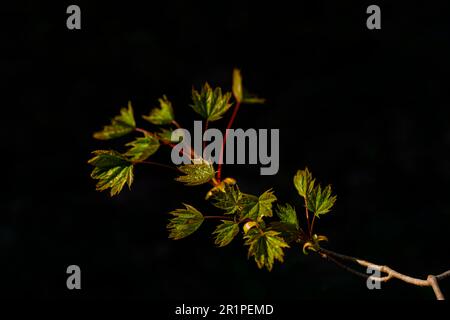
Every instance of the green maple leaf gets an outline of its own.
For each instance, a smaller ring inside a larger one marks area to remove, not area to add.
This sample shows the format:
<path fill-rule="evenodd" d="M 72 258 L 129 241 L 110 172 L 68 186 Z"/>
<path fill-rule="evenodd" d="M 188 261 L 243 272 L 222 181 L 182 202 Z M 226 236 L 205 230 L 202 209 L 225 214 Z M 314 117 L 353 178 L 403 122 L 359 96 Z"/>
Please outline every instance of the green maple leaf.
<path fill-rule="evenodd" d="M 321 186 L 319 185 L 310 193 L 307 202 L 308 209 L 312 212 L 318 217 L 323 214 L 325 214 L 329 212 L 333 206 L 336 200 L 336 196 L 332 196 L 331 186 L 329 185 L 322 190 Z"/>
<path fill-rule="evenodd" d="M 273 230 L 262 231 L 262 230 L 255 228 L 249 230 L 247 234 L 244 237 L 245 241 L 245 245 L 249 245 L 248 253 L 248 257 L 253 256 L 257 265 L 259 269 L 265 267 L 271 272 L 275 259 L 276 260 L 283 262 L 284 255 L 283 248 L 289 248 L 289 246 L 279 235 L 280 233 Z"/>
<path fill-rule="evenodd" d="M 133 164 L 124 156 L 116 151 L 108 150 L 99 150 L 92 152 L 95 156 L 87 162 L 95 167 L 94 168 L 90 176 L 94 179 L 99 180 L 96 186 L 96 190 L 103 191 L 110 188 L 110 195 L 113 196 L 117 194 L 122 190 L 124 185 L 127 184 L 129 188 L 133 181 Z"/>
<path fill-rule="evenodd" d="M 149 135 L 145 135 L 144 137 L 140 137 L 131 142 L 130 142 L 125 145 L 131 147 L 125 154 L 125 156 L 129 157 L 129 160 L 134 161 L 143 161 L 145 160 L 157 151 L 160 145 L 158 139 L 153 136 Z"/>
<path fill-rule="evenodd" d="M 184 183 L 185 185 L 192 186 L 200 185 L 209 182 L 215 176 L 215 172 L 214 168 L 212 164 L 205 161 L 200 162 L 202 163 L 196 163 L 184 165 L 179 166 L 178 168 L 181 172 L 186 174 L 178 177 L 174 180 Z"/>
<path fill-rule="evenodd" d="M 165 95 L 163 97 L 158 100 L 160 104 L 160 107 L 155 108 L 151 110 L 150 114 L 147 116 L 142 116 L 143 118 L 153 124 L 158 125 L 166 125 L 171 123 L 174 119 L 174 113 L 171 102 L 169 101 Z"/>
<path fill-rule="evenodd" d="M 191 106 L 193 110 L 204 118 L 209 121 L 215 121 L 221 119 L 224 114 L 232 105 L 232 103 L 230 103 L 231 93 L 222 94 L 222 90 L 218 87 L 213 90 L 207 82 L 198 93 L 194 88 L 192 91 L 192 99 L 193 103 Z"/>
<path fill-rule="evenodd" d="M 292 225 L 297 229 L 299 229 L 299 225 L 297 215 L 294 207 L 293 207 L 289 204 L 284 205 L 286 206 L 279 205 L 277 206 L 277 210 L 275 210 L 275 211 L 281 222 Z"/>
<path fill-rule="evenodd" d="M 295 176 L 294 177 L 294 184 L 297 190 L 300 195 L 301 196 L 305 198 L 313 191 L 315 182 L 315 179 L 313 179 L 312 175 L 306 167 L 305 170 L 298 170 Z"/>
<path fill-rule="evenodd" d="M 122 108 L 119 115 L 115 117 L 111 120 L 111 124 L 104 126 L 103 130 L 94 133 L 93 137 L 100 140 L 107 140 L 120 137 L 125 135 L 133 131 L 136 127 L 132 106 L 130 101 L 128 104 L 128 108 Z"/>
<path fill-rule="evenodd" d="M 255 205 L 258 200 L 258 198 L 252 195 L 246 194 L 241 192 L 236 184 L 226 184 L 223 191 L 218 191 L 213 194 L 211 198 L 212 204 L 216 207 L 225 211 L 225 214 L 242 214 L 246 209 L 248 210 Z"/>
<path fill-rule="evenodd" d="M 175 217 L 170 220 L 167 228 L 169 231 L 169 238 L 176 240 L 184 238 L 190 235 L 196 231 L 204 221 L 204 217 L 198 210 L 191 206 L 187 204 L 182 204 L 186 207 L 183 209 L 177 209 L 169 213 Z"/>
<path fill-rule="evenodd" d="M 239 224 L 233 221 L 222 220 L 222 224 L 218 225 L 213 234 L 216 234 L 215 243 L 217 246 L 222 247 L 228 245 L 234 238 L 238 233 L 239 231 Z"/>
<path fill-rule="evenodd" d="M 273 193 L 272 189 L 268 189 L 270 190 L 265 191 L 258 199 L 256 203 L 248 212 L 247 217 L 254 220 L 262 220 L 263 217 L 272 217 L 272 203 L 276 201 L 277 199 L 275 195 Z"/>

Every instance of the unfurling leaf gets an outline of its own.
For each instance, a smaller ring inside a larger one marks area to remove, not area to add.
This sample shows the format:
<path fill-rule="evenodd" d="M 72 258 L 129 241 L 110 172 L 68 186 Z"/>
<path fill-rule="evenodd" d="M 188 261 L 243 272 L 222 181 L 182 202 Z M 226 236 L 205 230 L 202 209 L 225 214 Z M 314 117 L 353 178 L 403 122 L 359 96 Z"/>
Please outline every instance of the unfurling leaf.
<path fill-rule="evenodd" d="M 248 104 L 261 104 L 265 102 L 265 99 L 261 98 L 259 98 L 256 96 L 248 93 L 245 89 L 242 84 L 242 78 L 241 73 L 239 69 L 234 69 L 233 72 L 233 82 L 232 87 L 233 95 L 238 103 L 239 102 L 240 102 Z"/>
<path fill-rule="evenodd" d="M 103 130 L 94 133 L 93 137 L 100 140 L 107 140 L 120 137 L 125 135 L 131 132 L 135 129 L 136 125 L 135 121 L 132 106 L 130 101 L 128 104 L 128 108 L 122 108 L 119 115 L 115 117 L 111 120 L 111 124 L 104 126 Z"/>
<path fill-rule="evenodd" d="M 119 193 L 127 182 L 129 188 L 133 181 L 133 164 L 125 157 L 119 153 L 111 150 L 98 150 L 93 152 L 95 156 L 87 162 L 95 167 L 94 168 L 90 176 L 94 179 L 99 180 L 96 186 L 96 190 L 101 191 L 111 188 L 110 194 L 113 196 Z"/>
<path fill-rule="evenodd" d="M 125 145 L 131 147 L 125 154 L 125 156 L 129 157 L 129 160 L 134 161 L 143 161 L 153 154 L 157 151 L 160 145 L 158 139 L 153 136 L 145 135 L 144 137 L 140 137 L 131 142 L 130 142 Z"/>
<path fill-rule="evenodd" d="M 222 220 L 223 223 L 217 226 L 217 227 L 213 233 L 217 235 L 215 239 L 215 244 L 221 247 L 228 245 L 234 238 L 238 233 L 239 229 L 239 224 L 233 221 Z"/>
<path fill-rule="evenodd" d="M 171 123 L 174 119 L 174 114 L 173 109 L 171 103 L 164 94 L 163 98 L 159 99 L 160 106 L 159 108 L 157 107 L 151 110 L 150 114 L 147 116 L 142 116 L 143 118 L 153 124 L 158 125 L 166 125 Z"/>
<path fill-rule="evenodd" d="M 286 206 L 279 205 L 277 206 L 277 210 L 275 211 L 277 215 L 283 223 L 290 224 L 294 226 L 298 230 L 299 226 L 297 215 L 294 207 L 293 207 L 289 204 L 284 205 Z"/>
<path fill-rule="evenodd" d="M 177 209 L 169 213 L 175 217 L 170 220 L 167 228 L 169 231 L 169 238 L 176 240 L 184 238 L 190 235 L 198 229 L 202 223 L 204 219 L 203 215 L 196 209 L 188 204 L 184 204 L 185 208 L 183 209 Z"/>
<path fill-rule="evenodd" d="M 184 183 L 185 185 L 192 186 L 200 185 L 209 182 L 215 176 L 215 172 L 214 168 L 212 164 L 205 161 L 200 162 L 202 163 L 197 163 L 184 165 L 177 167 L 181 172 L 186 174 L 178 177 L 174 180 Z"/>
<path fill-rule="evenodd" d="M 315 181 L 316 180 L 312 178 L 312 174 L 309 172 L 308 168 L 305 168 L 305 170 L 298 170 L 295 176 L 294 177 L 294 184 L 297 190 L 300 195 L 301 196 L 305 198 L 311 193 L 314 187 Z"/>
<path fill-rule="evenodd" d="M 249 246 L 248 257 L 254 256 L 255 261 L 259 269 L 265 267 L 271 272 L 275 259 L 283 262 L 284 253 L 282 248 L 289 248 L 289 246 L 279 235 L 279 233 L 273 230 L 263 231 L 257 228 L 253 228 L 244 236 L 245 244 Z"/>
<path fill-rule="evenodd" d="M 236 184 L 225 184 L 223 190 L 218 190 L 211 195 L 212 204 L 216 207 L 225 211 L 225 214 L 242 214 L 246 210 L 248 211 L 250 207 L 254 206 L 258 200 L 258 198 L 252 195 L 246 194 L 241 192 Z"/>
<path fill-rule="evenodd" d="M 217 193 L 218 192 L 226 192 L 226 190 L 225 189 L 227 185 L 232 185 L 236 184 L 236 180 L 233 178 L 228 177 L 224 179 L 219 183 L 217 184 L 207 192 L 206 197 L 205 195 L 205 200 L 207 200 Z"/>
<path fill-rule="evenodd" d="M 322 190 L 321 186 L 319 184 L 309 195 L 307 201 L 308 209 L 312 212 L 318 217 L 323 214 L 328 213 L 334 204 L 336 200 L 336 196 L 332 196 L 331 186 L 329 185 Z"/>
<path fill-rule="evenodd" d="M 193 110 L 204 118 L 209 121 L 215 121 L 221 119 L 225 112 L 231 107 L 232 103 L 230 103 L 231 93 L 222 94 L 222 90 L 219 87 L 213 90 L 207 82 L 201 90 L 200 93 L 194 89 L 192 91 L 192 97 L 193 103 L 191 106 Z"/>
<path fill-rule="evenodd" d="M 237 102 L 242 102 L 243 98 L 242 80 L 241 73 L 239 69 L 234 69 L 233 72 L 233 77 L 232 88 L 233 94 Z"/>
<path fill-rule="evenodd" d="M 243 227 L 244 234 L 246 234 L 253 228 L 258 226 L 258 223 L 254 221 L 249 221 L 245 223 Z"/>
<path fill-rule="evenodd" d="M 258 198 L 258 199 L 254 206 L 248 211 L 247 216 L 249 218 L 255 220 L 260 220 L 264 217 L 272 217 L 272 203 L 276 201 L 277 199 L 272 190 L 270 189 L 266 191 Z"/>

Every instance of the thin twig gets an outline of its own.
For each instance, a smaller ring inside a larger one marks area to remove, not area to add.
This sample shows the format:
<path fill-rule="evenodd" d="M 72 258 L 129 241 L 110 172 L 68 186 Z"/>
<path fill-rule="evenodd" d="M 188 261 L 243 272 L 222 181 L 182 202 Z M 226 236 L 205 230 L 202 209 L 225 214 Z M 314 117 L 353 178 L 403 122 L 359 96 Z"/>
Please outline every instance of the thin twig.
<path fill-rule="evenodd" d="M 437 300 L 445 300 L 444 296 L 438 284 L 438 282 L 435 276 L 431 275 L 429 275 L 427 279 L 435 294 Z"/>
<path fill-rule="evenodd" d="M 450 276 L 450 270 L 435 276 L 436 275 L 429 275 L 426 280 L 421 279 L 408 276 L 394 270 L 387 266 L 375 264 L 361 259 L 337 253 L 326 249 L 320 248 L 318 252 L 321 256 L 335 263 L 348 271 L 361 276 L 361 273 L 341 263 L 332 257 L 343 260 L 349 261 L 374 270 L 387 274 L 385 277 L 372 277 L 375 281 L 386 282 L 394 278 L 416 286 L 427 287 L 427 286 L 432 287 L 437 300 L 445 300 L 439 286 L 438 281 L 446 278 Z"/>

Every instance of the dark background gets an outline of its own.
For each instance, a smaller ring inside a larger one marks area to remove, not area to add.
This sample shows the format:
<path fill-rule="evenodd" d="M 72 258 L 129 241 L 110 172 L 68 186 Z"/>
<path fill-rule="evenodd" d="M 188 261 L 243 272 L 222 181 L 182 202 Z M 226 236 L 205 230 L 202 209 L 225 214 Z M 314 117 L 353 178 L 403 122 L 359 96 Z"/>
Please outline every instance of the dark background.
<path fill-rule="evenodd" d="M 208 224 L 185 240 L 174 241 L 167 239 L 167 213 L 186 201 L 204 211 L 212 209 L 202 202 L 207 186 L 188 188 L 174 181 L 174 173 L 155 167 L 138 167 L 131 191 L 125 190 L 116 198 L 96 192 L 87 163 L 92 150 L 121 146 L 129 137 L 115 142 L 96 142 L 91 136 L 131 99 L 140 125 L 139 115 L 148 113 L 163 93 L 174 103 L 178 121 L 187 125 L 197 118 L 189 107 L 191 85 L 198 87 L 205 81 L 229 89 L 233 67 L 242 68 L 246 88 L 268 99 L 265 105 L 242 106 L 234 127 L 249 128 L 281 128 L 280 170 L 276 176 L 259 176 L 259 166 L 226 166 L 223 175 L 236 177 L 243 192 L 260 193 L 273 186 L 280 201 L 302 206 L 291 180 L 297 169 L 308 166 L 323 184 L 332 184 L 338 197 L 335 210 L 319 221 L 316 232 L 329 236 L 328 248 L 383 264 L 413 276 L 424 277 L 450 268 L 448 231 L 450 224 L 450 116 L 448 86 L 450 47 L 450 22 L 447 9 L 424 1 L 422 5 L 382 3 L 382 30 L 366 29 L 366 2 L 347 4 L 319 1 L 299 1 L 295 4 L 252 4 L 241 1 L 216 2 L 146 1 L 146 5 L 129 2 L 98 4 L 79 2 L 82 14 L 82 30 L 66 29 L 66 7 L 73 3 L 46 4 L 28 1 L 14 7 L 3 6 L 2 31 L 3 125 L 4 190 L 2 194 L 0 221 L 0 296 L 8 297 L 65 298 L 138 298 L 162 300 L 279 301 L 290 299 L 434 299 L 433 290 L 414 287 L 395 281 L 382 285 L 383 290 L 367 290 L 364 281 L 313 255 L 305 256 L 296 247 L 287 251 L 284 265 L 277 262 L 272 272 L 257 269 L 239 238 L 226 248 L 215 249 L 211 235 L 214 225 Z M 66 290 L 66 268 L 75 263 L 82 269 L 82 291 Z M 155 154 L 155 161 L 170 161 L 168 149 Z M 444 293 L 450 294 L 449 281 L 441 283 Z M 227 119 L 213 123 L 223 129 Z"/>

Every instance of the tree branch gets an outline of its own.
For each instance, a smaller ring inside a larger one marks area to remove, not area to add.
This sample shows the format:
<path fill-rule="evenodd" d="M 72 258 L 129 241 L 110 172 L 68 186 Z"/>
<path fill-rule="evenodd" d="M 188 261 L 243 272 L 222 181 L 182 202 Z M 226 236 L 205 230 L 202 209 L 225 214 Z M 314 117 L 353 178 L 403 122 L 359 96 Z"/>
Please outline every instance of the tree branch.
<path fill-rule="evenodd" d="M 435 294 L 437 300 L 445 300 L 444 296 L 439 287 L 438 281 L 446 278 L 450 276 L 450 270 L 447 271 L 438 275 L 429 275 L 426 280 L 410 277 L 394 270 L 387 266 L 375 264 L 361 259 L 337 253 L 326 249 L 320 248 L 318 251 L 321 257 L 333 262 L 342 268 L 352 273 L 365 278 L 368 278 L 369 276 L 353 269 L 335 259 L 339 259 L 355 263 L 361 266 L 374 269 L 387 275 L 383 277 L 371 277 L 374 281 L 386 282 L 394 278 L 416 286 L 427 287 L 431 287 Z"/>

